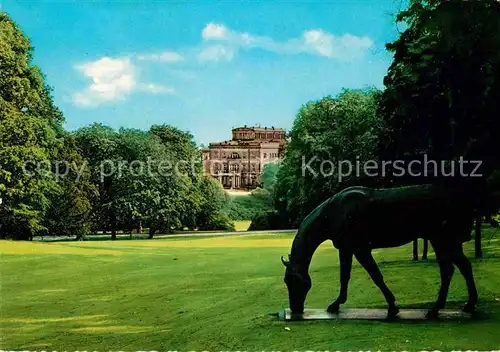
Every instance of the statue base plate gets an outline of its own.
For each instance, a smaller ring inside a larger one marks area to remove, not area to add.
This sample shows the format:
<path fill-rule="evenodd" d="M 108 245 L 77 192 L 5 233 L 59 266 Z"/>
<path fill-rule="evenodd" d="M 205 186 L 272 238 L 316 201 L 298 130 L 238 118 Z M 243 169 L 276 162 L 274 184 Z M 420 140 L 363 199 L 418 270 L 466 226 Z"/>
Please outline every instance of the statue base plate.
<path fill-rule="evenodd" d="M 278 313 L 278 319 L 286 321 L 322 320 L 387 320 L 387 309 L 357 308 L 347 309 L 341 309 L 338 313 L 334 314 L 330 313 L 323 309 L 305 309 L 303 314 L 297 315 L 292 314 L 289 308 L 288 308 Z M 400 309 L 399 313 L 395 318 L 395 320 L 429 320 L 426 316 L 427 310 L 425 309 Z M 468 319 L 473 316 L 460 310 L 441 310 L 437 319 L 443 319 L 447 320 L 452 319 Z"/>

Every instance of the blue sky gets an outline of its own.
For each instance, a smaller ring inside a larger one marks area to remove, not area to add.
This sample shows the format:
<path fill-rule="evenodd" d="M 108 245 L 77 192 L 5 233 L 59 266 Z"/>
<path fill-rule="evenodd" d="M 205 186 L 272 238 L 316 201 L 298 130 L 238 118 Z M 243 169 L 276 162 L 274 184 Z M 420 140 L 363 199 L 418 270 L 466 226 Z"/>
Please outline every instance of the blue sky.
<path fill-rule="evenodd" d="M 55 101 L 66 117 L 66 128 L 70 131 L 97 121 L 115 128 L 123 127 L 147 129 L 153 124 L 170 124 L 192 133 L 199 144 L 229 139 L 231 128 L 241 125 L 275 126 L 290 129 L 298 109 L 308 101 L 339 93 L 342 88 L 382 87 L 383 78 L 392 58 L 383 45 L 398 36 L 394 16 L 402 4 L 400 0 L 281 1 L 65 1 L 26 1 L 0 0 L 2 10 L 7 12 L 30 38 L 35 48 L 34 63 L 40 66 L 54 90 Z"/>

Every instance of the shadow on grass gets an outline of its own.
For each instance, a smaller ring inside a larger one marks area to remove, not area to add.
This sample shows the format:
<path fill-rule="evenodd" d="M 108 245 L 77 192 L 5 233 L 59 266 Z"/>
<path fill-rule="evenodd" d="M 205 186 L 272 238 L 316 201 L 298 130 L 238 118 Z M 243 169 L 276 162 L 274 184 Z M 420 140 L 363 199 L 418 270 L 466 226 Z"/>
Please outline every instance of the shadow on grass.
<path fill-rule="evenodd" d="M 430 258 L 425 260 L 421 260 L 415 261 L 410 258 L 406 259 L 388 260 L 383 260 L 375 258 L 375 259 L 380 267 L 385 266 L 411 267 L 422 266 L 438 266 L 438 261 L 434 258 Z M 497 260 L 495 259 L 500 259 L 500 250 L 495 250 L 488 253 L 484 253 L 483 258 L 469 258 L 472 264 L 490 259 Z"/>
<path fill-rule="evenodd" d="M 72 242 L 78 243 L 79 242 L 97 242 L 112 241 L 116 242 L 120 241 L 141 240 L 147 239 L 149 237 L 146 235 L 141 237 L 137 236 L 131 237 L 127 235 L 119 236 L 114 240 L 112 240 L 110 235 L 106 236 L 91 236 L 87 237 L 83 240 L 78 240 L 74 237 L 60 238 L 61 237 L 55 238 L 47 237 L 40 239 L 33 240 L 35 241 L 33 242 L 49 243 Z"/>
<path fill-rule="evenodd" d="M 112 240 L 111 236 L 98 236 L 86 237 L 85 240 L 77 240 L 73 237 L 67 238 L 60 238 L 52 239 L 48 238 L 46 239 L 38 240 L 35 242 L 50 243 L 57 243 L 64 242 L 62 243 L 72 242 L 76 243 L 83 242 L 110 242 L 108 241 L 117 242 L 127 241 L 142 240 L 155 240 L 177 238 L 185 238 L 182 234 L 161 234 L 160 237 L 154 237 L 151 239 L 146 235 L 141 236 L 139 235 L 135 235 L 131 237 L 127 235 L 119 236 L 114 240 Z M 204 238 L 199 235 L 192 238 Z M 212 236 L 203 236 L 206 237 L 214 237 Z M 190 235 L 186 234 L 187 238 Z"/>
<path fill-rule="evenodd" d="M 398 318 L 391 320 L 373 319 L 375 320 L 363 319 L 349 319 L 311 320 L 299 320 L 291 321 L 279 320 L 279 313 L 269 313 L 261 316 L 260 318 L 270 321 L 275 321 L 289 324 L 292 323 L 296 324 L 311 323 L 321 323 L 334 322 L 338 323 L 342 321 L 348 322 L 372 324 L 376 323 L 397 324 L 441 324 L 474 324 L 480 322 L 490 322 L 494 320 L 500 310 L 500 303 L 493 300 L 482 301 L 477 310 L 469 317 L 458 316 L 454 317 L 426 319 L 404 319 Z M 435 303 L 430 301 L 416 304 L 405 304 L 399 305 L 399 309 L 409 309 L 428 310 Z M 461 301 L 448 301 L 445 310 L 456 310 L 460 311 L 465 302 Z M 371 306 L 362 308 L 371 309 L 386 309 L 386 306 Z"/>
<path fill-rule="evenodd" d="M 486 300 L 480 300 L 478 303 L 477 309 L 473 316 L 473 320 L 482 320 L 490 317 L 492 313 L 494 314 L 498 311 L 500 311 L 500 302 L 490 299 Z M 429 301 L 425 302 L 412 304 L 400 304 L 399 307 L 401 309 L 430 309 L 435 302 L 433 301 Z M 461 310 L 466 302 L 462 300 L 447 300 L 445 310 Z"/>

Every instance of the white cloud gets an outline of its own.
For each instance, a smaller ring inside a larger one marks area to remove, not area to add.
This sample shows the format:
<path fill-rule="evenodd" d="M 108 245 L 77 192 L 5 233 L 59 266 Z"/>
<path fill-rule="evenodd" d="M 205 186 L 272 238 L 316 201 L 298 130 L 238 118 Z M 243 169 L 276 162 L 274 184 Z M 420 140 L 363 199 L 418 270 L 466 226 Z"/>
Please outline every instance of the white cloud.
<path fill-rule="evenodd" d="M 154 61 L 170 63 L 197 59 L 202 62 L 211 61 L 215 62 L 224 61 L 230 61 L 242 50 L 259 49 L 285 55 L 310 54 L 340 60 L 352 60 L 363 56 L 375 43 L 369 38 L 357 36 L 348 33 L 338 37 L 321 29 L 310 29 L 303 32 L 300 36 L 283 41 L 277 41 L 270 37 L 254 35 L 246 32 L 235 31 L 222 24 L 214 23 L 209 23 L 201 30 L 202 42 L 200 46 L 188 48 L 183 54 L 169 50 L 158 53 L 150 53 L 132 56 L 139 61 Z M 90 85 L 85 89 L 74 94 L 72 98 L 74 104 L 81 106 L 97 106 L 104 103 L 123 100 L 129 95 L 138 91 L 151 94 L 176 94 L 173 88 L 149 82 L 139 81 L 137 68 L 129 57 L 115 58 L 103 57 L 97 60 L 80 65 L 75 68 L 92 81 Z M 193 74 L 178 72 L 177 76 L 183 79 L 193 79 Z"/>
<path fill-rule="evenodd" d="M 172 93 L 171 88 L 167 88 L 162 86 L 150 83 L 138 83 L 137 78 L 137 70 L 129 58 L 116 58 L 105 57 L 75 67 L 85 76 L 91 79 L 91 84 L 85 89 L 73 95 L 73 103 L 80 106 L 87 107 L 97 106 L 103 103 L 123 100 L 129 95 L 137 90 L 153 93 Z"/>
<path fill-rule="evenodd" d="M 231 47 L 222 45 L 213 45 L 203 48 L 198 56 L 199 60 L 204 61 L 231 61 L 234 55 L 234 51 Z"/>
<path fill-rule="evenodd" d="M 178 62 L 183 60 L 184 58 L 182 55 L 176 52 L 169 51 L 165 51 L 159 54 L 155 54 L 139 55 L 137 58 L 142 61 L 149 61 L 174 62 Z"/>
<path fill-rule="evenodd" d="M 75 67 L 84 75 L 93 81 L 88 88 L 83 91 L 76 93 L 73 98 L 74 104 L 85 106 L 98 105 L 107 101 L 114 101 L 123 99 L 126 95 L 132 92 L 136 86 L 135 72 L 134 67 L 129 58 L 120 58 L 116 59 L 107 57 Z"/>
<path fill-rule="evenodd" d="M 280 54 L 290 55 L 307 54 L 321 56 L 331 59 L 350 60 L 363 56 L 375 43 L 367 36 L 360 37 L 348 33 L 338 37 L 321 29 L 310 29 L 306 30 L 298 36 L 284 41 L 278 41 L 266 36 L 260 36 L 245 32 L 235 31 L 220 23 L 209 22 L 202 30 L 201 35 L 202 42 L 200 46 L 186 48 L 183 52 L 165 51 L 161 53 L 148 53 L 136 56 L 139 61 L 156 61 L 170 63 L 185 61 L 190 62 L 193 58 L 203 62 L 212 61 L 232 61 L 241 50 L 260 49 Z"/>
<path fill-rule="evenodd" d="M 303 38 L 304 46 L 317 53 L 323 56 L 331 57 L 333 52 L 333 45 L 334 39 L 332 35 L 321 30 L 310 30 L 303 33 Z"/>
<path fill-rule="evenodd" d="M 361 56 L 370 48 L 374 45 L 373 41 L 367 37 L 360 37 L 350 34 L 346 34 L 342 36 L 336 36 L 320 29 L 313 29 L 304 31 L 300 37 L 294 38 L 281 42 L 275 40 L 269 37 L 261 36 L 257 36 L 244 32 L 240 32 L 234 31 L 221 24 L 210 23 L 205 26 L 202 32 L 202 37 L 205 43 L 215 42 L 219 42 L 217 49 L 211 47 L 203 48 L 200 54 L 206 60 L 213 58 L 214 61 L 218 61 L 223 57 L 227 60 L 231 60 L 240 49 L 247 49 L 258 48 L 281 54 L 297 54 L 306 53 L 323 56 L 333 59 L 341 59 L 345 60 L 354 59 Z M 223 53 L 230 53 L 224 56 Z M 205 53 L 208 50 L 210 54 Z"/>
<path fill-rule="evenodd" d="M 344 59 L 352 59 L 361 56 L 370 48 L 374 45 L 373 41 L 368 37 L 360 37 L 349 34 L 338 37 L 324 31 L 315 29 L 316 30 L 310 30 L 303 33 L 302 40 L 304 51 L 307 51 L 331 58 Z"/>
<path fill-rule="evenodd" d="M 206 40 L 215 38 L 220 39 L 226 39 L 229 33 L 228 29 L 223 25 L 222 24 L 208 23 L 204 28 L 202 32 L 202 38 Z"/>
<path fill-rule="evenodd" d="M 138 88 L 139 90 L 150 93 L 155 94 L 174 94 L 175 90 L 174 89 L 170 87 L 166 87 L 162 85 L 152 83 L 148 83 L 146 84 L 140 84 Z"/>

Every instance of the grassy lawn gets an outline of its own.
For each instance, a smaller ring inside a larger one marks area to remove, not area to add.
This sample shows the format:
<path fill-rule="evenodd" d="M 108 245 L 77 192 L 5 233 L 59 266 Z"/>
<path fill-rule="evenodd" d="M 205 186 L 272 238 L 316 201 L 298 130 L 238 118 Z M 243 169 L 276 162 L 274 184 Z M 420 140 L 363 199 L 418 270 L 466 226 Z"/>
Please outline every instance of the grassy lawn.
<path fill-rule="evenodd" d="M 251 220 L 237 220 L 235 221 L 234 222 L 235 230 L 238 231 L 247 231 L 251 223 Z"/>
<path fill-rule="evenodd" d="M 30 243 L 0 242 L 1 264 L 1 349 L 107 351 L 147 351 L 206 351 L 239 350 L 253 351 L 334 350 L 490 350 L 500 347 L 500 242 L 497 237 L 487 244 L 491 233 L 486 232 L 484 244 L 485 259 L 473 261 L 480 297 L 481 318 L 473 321 L 433 322 L 362 322 L 358 321 L 282 322 L 269 315 L 285 308 L 288 302 L 280 256 L 288 253 L 293 235 L 258 235 L 212 238 L 182 238 L 149 240 Z M 435 299 L 439 285 L 439 271 L 432 252 L 427 262 L 411 262 L 411 246 L 375 252 L 387 282 L 402 307 L 428 307 Z M 311 308 L 325 308 L 338 293 L 338 267 L 337 252 L 326 242 L 316 254 L 311 265 L 313 286 L 305 306 Z M 354 263 L 347 307 L 386 307 L 382 295 L 359 265 Z M 452 283 L 447 308 L 461 306 L 466 299 L 465 283 L 457 270 Z M 472 242 L 466 245 L 469 257 L 473 256 Z"/>

